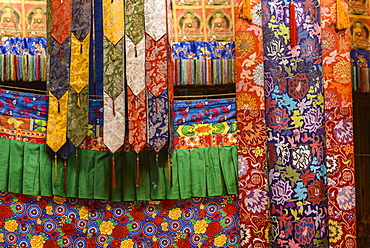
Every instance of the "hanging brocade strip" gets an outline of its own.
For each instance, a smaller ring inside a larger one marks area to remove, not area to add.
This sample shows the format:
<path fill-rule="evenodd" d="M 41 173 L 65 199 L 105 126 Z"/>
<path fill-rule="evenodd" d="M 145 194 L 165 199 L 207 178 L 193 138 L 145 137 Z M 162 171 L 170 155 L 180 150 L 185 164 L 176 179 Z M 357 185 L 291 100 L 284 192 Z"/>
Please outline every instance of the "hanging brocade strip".
<path fill-rule="evenodd" d="M 52 35 L 50 46 L 50 77 L 49 120 L 48 127 L 50 124 L 52 128 L 48 128 L 47 143 L 54 152 L 57 152 L 63 145 L 66 141 L 67 127 L 67 111 L 68 95 L 64 93 L 68 92 L 69 83 L 69 79 L 71 43 L 70 35 L 72 20 L 72 0 L 67 0 L 61 1 L 57 0 L 53 0 L 51 8 L 51 37 Z"/>
<path fill-rule="evenodd" d="M 147 98 L 147 142 L 157 153 L 165 146 L 168 141 L 168 105 L 167 80 L 167 29 L 166 25 L 167 21 L 166 14 L 166 0 L 144 0 L 145 25 L 146 55 L 146 78 Z M 156 156 L 156 165 L 158 165 L 158 156 Z"/>
<path fill-rule="evenodd" d="M 129 0 L 125 2 L 125 28 L 126 34 L 125 38 L 126 46 L 126 76 L 128 88 L 129 132 L 129 142 L 138 154 L 144 147 L 146 143 L 146 102 L 145 81 L 145 36 L 144 29 L 145 31 L 144 14 L 144 4 L 143 0 Z"/>
<path fill-rule="evenodd" d="M 104 142 L 111 152 L 115 152 L 124 144 L 125 132 L 125 103 L 124 80 L 124 39 L 124 4 L 122 0 L 103 0 L 103 10 L 104 46 L 104 126 L 103 134 L 104 138 Z M 119 130 L 119 138 L 117 135 L 117 130 Z"/>
<path fill-rule="evenodd" d="M 68 104 L 68 122 L 67 135 L 76 148 L 83 142 L 83 141 L 87 135 L 88 125 L 88 89 L 86 86 L 79 94 L 71 87 L 69 91 Z"/>
<path fill-rule="evenodd" d="M 67 125 L 68 99 L 68 94 L 64 94 L 59 100 L 49 91 L 49 103 L 48 118 L 47 139 L 46 143 L 55 153 L 63 146 L 66 141 Z"/>

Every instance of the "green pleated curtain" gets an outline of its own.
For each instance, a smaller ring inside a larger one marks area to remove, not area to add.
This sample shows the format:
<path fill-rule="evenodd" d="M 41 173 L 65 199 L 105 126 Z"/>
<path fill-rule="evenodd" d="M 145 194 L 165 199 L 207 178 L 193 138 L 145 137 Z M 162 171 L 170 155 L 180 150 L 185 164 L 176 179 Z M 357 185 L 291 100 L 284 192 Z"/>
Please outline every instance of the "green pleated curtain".
<path fill-rule="evenodd" d="M 118 201 L 142 201 L 164 199 L 185 199 L 195 197 L 206 197 L 230 194 L 237 194 L 237 150 L 236 146 L 203 148 L 183 150 L 175 150 L 173 154 L 172 175 L 172 182 L 167 182 L 167 152 L 162 150 L 159 154 L 159 183 L 155 187 L 156 177 L 155 151 L 144 151 L 140 153 L 140 173 L 143 184 L 136 188 L 136 152 L 118 152 L 114 154 L 116 165 L 116 174 L 117 188 L 111 188 L 111 166 L 112 154 L 108 152 L 78 149 L 78 156 L 70 156 L 67 161 L 66 184 L 65 190 L 63 163 L 60 159 L 58 165 L 58 181 L 54 183 L 54 153 L 44 144 L 31 143 L 6 139 L 0 139 L 0 176 L 0 190 L 17 193 L 46 196 L 56 195 L 64 197 L 95 199 Z M 78 174 L 76 168 L 77 163 L 79 168 Z"/>

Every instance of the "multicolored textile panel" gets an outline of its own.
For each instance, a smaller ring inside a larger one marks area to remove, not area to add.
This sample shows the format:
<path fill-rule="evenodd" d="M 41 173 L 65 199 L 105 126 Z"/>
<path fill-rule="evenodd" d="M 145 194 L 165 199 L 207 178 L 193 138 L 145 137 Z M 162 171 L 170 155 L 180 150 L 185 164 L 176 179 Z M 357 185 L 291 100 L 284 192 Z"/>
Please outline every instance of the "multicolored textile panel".
<path fill-rule="evenodd" d="M 370 92 L 370 51 L 362 50 L 351 50 L 351 64 L 352 86 L 353 90 L 357 91 L 366 92 Z"/>
<path fill-rule="evenodd" d="M 332 7 L 337 3 L 333 0 L 321 1 L 321 5 L 322 13 L 321 17 L 322 29 L 322 54 L 325 95 L 326 156 L 327 182 L 328 208 L 329 245 L 336 248 L 343 247 L 357 247 L 356 230 L 355 179 L 354 151 L 353 140 L 353 124 L 351 74 L 350 49 L 349 45 L 351 34 L 353 38 L 357 35 L 356 42 L 351 41 L 351 48 L 356 43 L 358 48 L 362 49 L 363 45 L 368 46 L 369 42 L 363 39 L 369 35 L 364 35 L 367 20 L 354 26 L 352 21 L 352 26 L 345 30 L 335 30 L 336 14 L 336 9 Z M 352 0 L 349 5 L 362 4 L 366 1 L 356 1 Z"/>
<path fill-rule="evenodd" d="M 266 127 L 267 125 L 268 167 L 270 192 L 269 193 L 271 207 L 270 211 L 271 247 L 287 246 L 292 247 L 322 247 L 327 246 L 328 240 L 327 205 L 326 186 L 325 141 L 324 96 L 320 36 L 311 34 L 320 32 L 320 6 L 318 1 L 294 2 L 287 4 L 281 0 L 273 5 L 268 1 L 262 0 L 263 15 L 265 68 Z M 296 22 L 298 44 L 293 47 L 289 31 L 292 21 Z M 289 4 L 295 4 L 295 18 L 290 18 Z"/>
<path fill-rule="evenodd" d="M 178 248 L 203 247 L 239 247 L 238 231 L 239 225 L 238 206 L 233 197 L 201 198 L 195 198 L 187 200 L 167 200 L 159 201 L 118 203 L 106 201 L 74 199 L 70 198 L 32 196 L 0 192 L 0 246 L 41 247 L 123 247 L 131 248 L 139 246 L 157 248 L 161 247 Z"/>
<path fill-rule="evenodd" d="M 237 110 L 238 142 L 238 152 L 239 168 L 238 172 L 239 192 L 239 201 L 241 221 L 240 239 L 243 247 L 268 247 L 269 222 L 268 215 L 268 192 L 266 160 L 266 146 L 267 138 L 266 134 L 264 84 L 264 61 L 262 45 L 263 45 L 262 32 L 262 16 L 263 12 L 261 0 L 256 0 L 250 1 L 252 18 L 249 20 L 242 19 L 239 14 L 248 3 L 247 1 L 236 1 L 234 10 L 235 26 L 235 48 L 236 52 L 235 67 L 236 97 Z"/>

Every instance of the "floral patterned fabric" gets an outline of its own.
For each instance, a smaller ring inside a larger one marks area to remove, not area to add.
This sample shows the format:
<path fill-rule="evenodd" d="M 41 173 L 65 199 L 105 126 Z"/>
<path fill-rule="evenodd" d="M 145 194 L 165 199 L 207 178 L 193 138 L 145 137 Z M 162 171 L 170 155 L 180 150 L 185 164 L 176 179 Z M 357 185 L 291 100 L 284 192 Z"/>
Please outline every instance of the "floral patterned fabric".
<path fill-rule="evenodd" d="M 173 113 L 174 121 L 175 125 L 187 125 L 196 124 L 213 123 L 217 123 L 225 121 L 232 121 L 236 120 L 236 110 L 235 99 L 224 99 L 220 100 L 205 100 L 183 101 L 174 101 L 173 104 L 174 108 L 173 109 L 174 115 Z"/>
<path fill-rule="evenodd" d="M 355 174 L 353 139 L 352 96 L 350 61 L 350 35 L 353 34 L 353 26 L 345 30 L 335 30 L 336 14 L 336 9 L 332 7 L 337 3 L 333 0 L 321 2 L 322 44 L 323 71 L 325 92 L 325 114 L 326 136 L 326 164 L 327 174 L 328 214 L 329 244 L 332 247 L 337 248 L 345 246 L 350 247 L 357 247 L 356 230 L 355 182 Z M 357 45 L 369 45 L 360 41 L 363 38 L 359 35 Z M 353 48 L 353 38 L 351 44 Z"/>
<path fill-rule="evenodd" d="M 172 44 L 172 50 L 173 54 L 172 55 L 173 59 L 227 59 L 231 59 L 235 58 L 235 42 L 178 42 Z"/>
<path fill-rule="evenodd" d="M 320 7 L 318 1 L 308 1 L 295 4 L 297 30 L 298 34 L 298 45 L 291 47 L 289 39 L 289 6 L 282 1 L 272 2 L 262 0 L 263 13 L 265 68 L 266 121 L 268 142 L 268 165 L 270 190 L 269 195 L 271 203 L 270 218 L 271 237 L 270 241 L 272 247 L 280 247 L 284 244 L 293 247 L 301 247 L 324 246 L 328 241 L 328 235 L 326 185 L 326 172 L 324 144 L 325 140 L 324 99 L 320 46 L 319 36 L 308 34 L 320 32 Z"/>
<path fill-rule="evenodd" d="M 241 247 L 238 243 L 238 207 L 231 197 L 203 198 L 196 198 L 189 200 L 172 200 L 141 202 L 124 202 L 120 203 L 92 200 L 80 200 L 71 198 L 31 196 L 1 192 L 0 201 L 0 246 L 16 245 L 24 247 L 73 247 L 77 246 L 88 247 L 133 247 L 138 244 L 144 247 L 167 247 L 172 248 L 209 247 Z"/>
<path fill-rule="evenodd" d="M 26 55 L 46 55 L 46 39 L 44 38 L 30 38 L 8 37 L 3 37 L 1 38 L 0 47 L 0 54 Z"/>
<path fill-rule="evenodd" d="M 48 96 L 37 95 L 22 93 L 6 91 L 0 90 L 0 114 L 8 116 L 20 117 L 24 118 L 31 119 L 47 120 L 48 114 Z"/>

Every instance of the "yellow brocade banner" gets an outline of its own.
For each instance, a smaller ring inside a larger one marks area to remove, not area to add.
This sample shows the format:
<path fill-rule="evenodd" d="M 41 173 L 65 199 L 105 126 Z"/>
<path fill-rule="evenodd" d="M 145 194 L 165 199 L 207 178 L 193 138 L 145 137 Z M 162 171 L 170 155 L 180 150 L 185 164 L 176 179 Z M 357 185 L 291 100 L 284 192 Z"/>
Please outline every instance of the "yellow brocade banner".
<path fill-rule="evenodd" d="M 116 45 L 120 39 L 124 36 L 124 4 L 122 0 L 113 0 L 115 1 L 107 0 L 103 0 L 103 16 L 104 36 L 114 45 Z"/>
<path fill-rule="evenodd" d="M 71 87 L 73 87 L 78 94 L 88 85 L 89 71 L 89 59 L 90 37 L 89 33 L 82 42 L 77 39 L 74 34 L 72 36 L 71 59 L 71 64 L 70 83 Z"/>
<path fill-rule="evenodd" d="M 49 116 L 53 116 L 53 118 L 49 118 L 48 122 L 47 135 L 47 139 L 46 143 L 55 153 L 63 146 L 66 141 L 67 127 L 67 123 L 68 101 L 68 93 L 65 93 L 59 100 L 49 91 L 49 108 L 48 112 Z"/>

